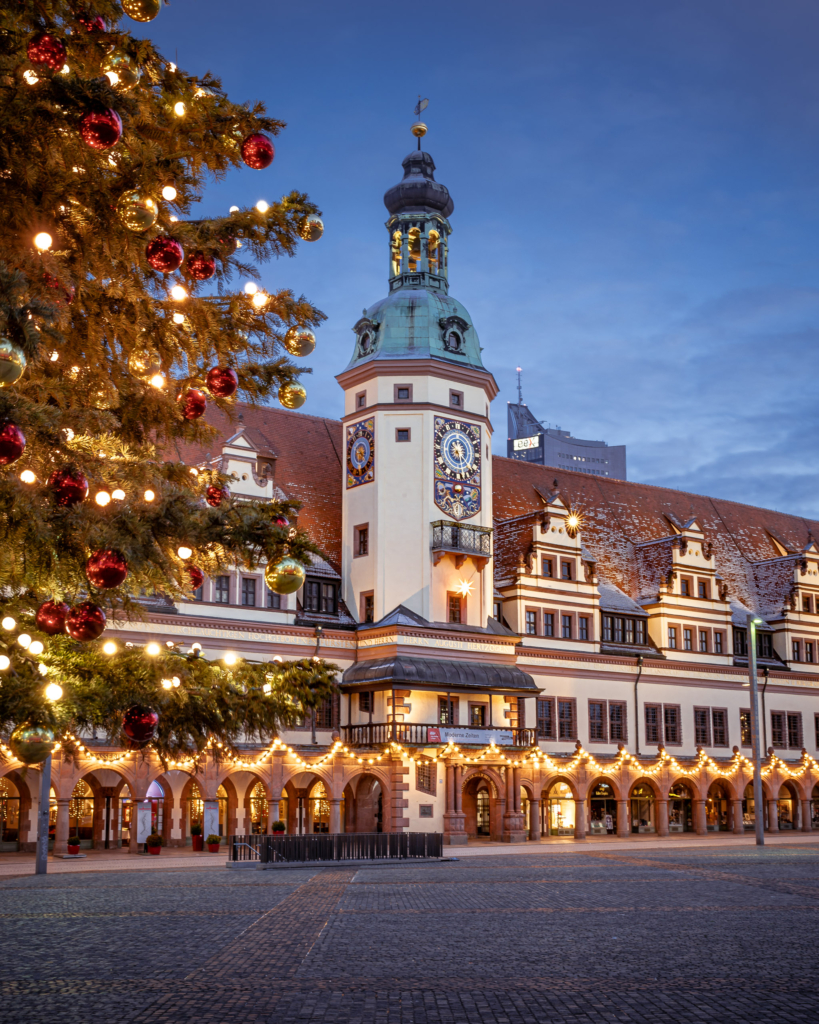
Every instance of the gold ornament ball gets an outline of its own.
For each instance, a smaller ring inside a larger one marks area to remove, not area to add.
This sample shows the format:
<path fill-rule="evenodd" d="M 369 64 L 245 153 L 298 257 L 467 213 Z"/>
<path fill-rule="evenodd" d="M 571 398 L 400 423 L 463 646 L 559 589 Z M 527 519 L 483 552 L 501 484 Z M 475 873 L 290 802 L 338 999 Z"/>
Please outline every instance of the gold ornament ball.
<path fill-rule="evenodd" d="M 122 7 L 124 12 L 135 21 L 142 22 L 149 22 L 156 18 L 160 12 L 161 6 L 161 0 L 122 0 Z"/>
<path fill-rule="evenodd" d="M 161 357 L 155 350 L 149 349 L 137 349 L 132 351 L 129 357 L 128 364 L 130 372 L 136 376 L 141 377 L 150 378 L 160 373 L 162 366 Z"/>
<path fill-rule="evenodd" d="M 411 126 L 411 131 L 414 136 L 419 139 L 425 136 L 428 129 L 426 124 L 420 121 L 415 123 Z"/>
<path fill-rule="evenodd" d="M 113 88 L 121 92 L 128 92 L 139 83 L 141 76 L 141 69 L 129 55 L 122 52 L 116 52 L 108 56 L 102 68 L 103 72 L 108 76 Z"/>
<path fill-rule="evenodd" d="M 17 728 L 12 734 L 9 741 L 9 745 L 16 758 L 25 764 L 29 765 L 41 763 L 53 752 L 55 741 L 53 732 L 48 728 L 41 726 L 32 726 L 26 723 Z"/>
<path fill-rule="evenodd" d="M 309 355 L 314 351 L 316 344 L 316 337 L 314 333 L 307 328 L 301 327 L 292 327 L 287 332 L 284 339 L 284 345 L 288 353 L 296 357 L 305 357 Z"/>
<path fill-rule="evenodd" d="M 120 397 L 117 389 L 111 381 L 104 381 L 97 387 L 93 388 L 89 394 L 90 404 L 97 409 L 108 410 L 113 409 L 118 407 L 120 403 Z"/>
<path fill-rule="evenodd" d="M 282 385 L 279 389 L 278 396 L 281 405 L 288 409 L 296 409 L 302 406 L 306 400 L 307 396 L 306 389 L 300 384 L 295 382 Z"/>
<path fill-rule="evenodd" d="M 154 199 L 139 190 L 132 190 L 124 193 L 117 202 L 117 213 L 124 226 L 134 232 L 144 232 L 154 225 L 158 217 L 159 209 Z"/>
<path fill-rule="evenodd" d="M 283 595 L 293 594 L 301 588 L 305 580 L 306 573 L 305 568 L 300 562 L 289 556 L 285 556 L 276 563 L 268 564 L 265 570 L 265 582 L 269 589 L 278 594 Z"/>
<path fill-rule="evenodd" d="M 310 215 L 302 223 L 300 229 L 300 235 L 303 240 L 310 241 L 316 241 L 322 237 L 324 229 L 323 221 L 315 215 Z"/>
<path fill-rule="evenodd" d="M 19 380 L 26 368 L 26 358 L 21 348 L 9 339 L 0 337 L 0 387 L 4 387 L 15 383 Z"/>

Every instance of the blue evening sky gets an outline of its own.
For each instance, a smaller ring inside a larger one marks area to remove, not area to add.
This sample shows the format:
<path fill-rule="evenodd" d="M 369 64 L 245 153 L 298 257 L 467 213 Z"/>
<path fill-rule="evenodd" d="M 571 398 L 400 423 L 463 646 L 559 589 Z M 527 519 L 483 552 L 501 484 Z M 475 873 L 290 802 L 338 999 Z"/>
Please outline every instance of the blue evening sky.
<path fill-rule="evenodd" d="M 175 0 L 144 31 L 186 71 L 216 73 L 234 101 L 259 99 L 289 126 L 278 138 L 276 161 L 267 172 L 244 170 L 209 188 L 202 214 L 276 198 L 295 186 L 308 192 L 325 213 L 325 238 L 262 270 L 265 285 L 303 292 L 330 317 L 320 332 L 304 412 L 338 417 L 343 406 L 334 375 L 347 364 L 360 311 L 386 293 L 387 241 L 382 193 L 401 177 L 401 160 L 412 147 L 412 109 L 419 93 L 430 98 L 426 145 L 455 201 L 450 259 L 450 291 L 468 307 L 501 392 L 493 407 L 495 451 L 505 454 L 507 400 L 515 400 L 515 364 L 524 367 L 524 399 L 538 418 L 583 437 L 628 444 L 629 478 L 819 516 L 816 383 L 819 351 L 819 11 L 810 0 L 538 0 L 444 0 L 435 4 L 364 3 Z"/>

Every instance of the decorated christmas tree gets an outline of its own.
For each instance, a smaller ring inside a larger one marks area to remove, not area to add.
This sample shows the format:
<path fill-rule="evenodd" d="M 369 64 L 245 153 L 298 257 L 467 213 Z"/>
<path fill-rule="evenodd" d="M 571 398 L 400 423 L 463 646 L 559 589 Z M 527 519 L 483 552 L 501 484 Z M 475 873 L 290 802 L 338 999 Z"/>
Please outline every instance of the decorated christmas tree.
<path fill-rule="evenodd" d="M 332 691 L 332 667 L 316 660 L 270 665 L 210 662 L 195 648 L 129 647 L 104 632 L 120 618 L 145 617 L 143 595 L 188 598 L 206 574 L 237 563 L 249 569 L 265 563 L 268 587 L 282 594 L 299 589 L 312 545 L 296 527 L 294 506 L 233 499 L 220 473 L 186 466 L 176 454 L 181 444 L 214 437 L 203 416 L 209 402 L 228 412 L 237 399 L 297 408 L 306 396 L 293 360 L 311 354 L 321 313 L 286 289 L 270 295 L 253 283 L 258 262 L 295 253 L 301 241 L 316 241 L 323 231 L 317 208 L 301 193 L 213 219 L 196 219 L 192 212 L 207 184 L 237 166 L 262 174 L 275 159 L 273 138 L 284 126 L 262 107 L 231 104 L 215 77 L 194 78 L 163 58 L 150 42 L 130 36 L 127 26 L 159 16 L 162 0 L 95 0 L 89 6 L 57 0 L 19 0 L 0 11 L 0 674 L 0 730 L 19 759 L 36 764 L 59 742 L 70 753 L 73 735 L 95 731 L 115 742 L 148 743 L 165 759 L 201 751 L 213 739 L 229 751 L 240 737 L 265 739 Z"/>

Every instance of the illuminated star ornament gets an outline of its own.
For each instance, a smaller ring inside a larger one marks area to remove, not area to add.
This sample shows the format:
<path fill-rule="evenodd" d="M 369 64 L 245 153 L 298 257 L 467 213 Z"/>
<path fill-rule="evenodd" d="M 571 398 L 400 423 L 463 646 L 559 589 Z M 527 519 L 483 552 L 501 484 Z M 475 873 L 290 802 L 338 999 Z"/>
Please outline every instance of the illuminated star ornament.
<path fill-rule="evenodd" d="M 473 583 L 466 580 L 460 580 L 456 585 L 456 592 L 463 598 L 470 596 L 473 588 Z"/>
<path fill-rule="evenodd" d="M 566 529 L 570 537 L 574 538 L 583 527 L 584 521 L 582 513 L 576 509 L 570 509 L 566 521 Z"/>

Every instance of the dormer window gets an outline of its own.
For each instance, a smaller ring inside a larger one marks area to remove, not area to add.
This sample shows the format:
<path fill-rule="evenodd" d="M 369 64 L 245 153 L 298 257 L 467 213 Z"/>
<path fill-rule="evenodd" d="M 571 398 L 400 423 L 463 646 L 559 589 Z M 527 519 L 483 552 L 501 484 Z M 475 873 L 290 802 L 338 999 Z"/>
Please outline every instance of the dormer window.
<path fill-rule="evenodd" d="M 447 351 L 454 353 L 462 353 L 464 344 L 463 336 L 457 330 L 450 330 L 447 334 L 444 342 L 444 346 Z"/>
<path fill-rule="evenodd" d="M 372 348 L 372 335 L 368 332 L 364 332 L 360 338 L 359 345 L 362 355 L 368 355 Z"/>

